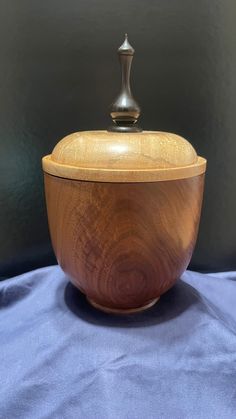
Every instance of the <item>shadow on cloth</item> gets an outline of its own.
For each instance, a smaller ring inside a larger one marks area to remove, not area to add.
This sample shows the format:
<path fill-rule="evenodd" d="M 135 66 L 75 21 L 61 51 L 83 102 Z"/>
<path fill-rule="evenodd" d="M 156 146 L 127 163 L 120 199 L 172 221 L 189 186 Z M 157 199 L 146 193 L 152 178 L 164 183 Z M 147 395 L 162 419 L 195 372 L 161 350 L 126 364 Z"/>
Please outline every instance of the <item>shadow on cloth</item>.
<path fill-rule="evenodd" d="M 89 304 L 84 294 L 81 293 L 75 286 L 70 283 L 67 284 L 64 291 L 64 298 L 67 306 L 76 316 L 85 321 L 96 325 L 112 327 L 144 327 L 166 322 L 179 316 L 191 306 L 197 304 L 201 299 L 201 295 L 191 286 L 180 280 L 179 280 L 174 287 L 164 294 L 156 304 L 152 307 L 143 312 L 126 315 L 107 314 L 96 309 Z"/>

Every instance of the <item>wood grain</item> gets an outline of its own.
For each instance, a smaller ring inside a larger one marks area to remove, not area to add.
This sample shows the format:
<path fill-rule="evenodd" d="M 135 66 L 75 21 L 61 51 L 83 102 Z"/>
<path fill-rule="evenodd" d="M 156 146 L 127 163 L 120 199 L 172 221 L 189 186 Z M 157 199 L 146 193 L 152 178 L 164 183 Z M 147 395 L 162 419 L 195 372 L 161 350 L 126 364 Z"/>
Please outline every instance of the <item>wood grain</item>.
<path fill-rule="evenodd" d="M 76 286 L 97 304 L 113 309 L 131 309 L 143 306 L 169 289 L 181 275 L 189 263 L 196 240 L 200 216 L 204 183 L 204 174 L 190 178 L 179 180 L 149 183 L 108 183 L 76 181 L 57 177 L 45 174 L 45 187 L 49 225 L 53 245 L 58 262 Z"/>
<path fill-rule="evenodd" d="M 190 143 L 182 137 L 175 134 L 157 131 L 144 131 L 137 133 L 118 133 L 96 130 L 98 131 L 83 131 L 74 133 L 67 136 L 56 145 L 52 153 L 52 160 L 58 163 L 81 167 L 106 168 L 127 169 L 131 170 L 136 169 L 150 169 L 175 167 L 184 166 L 196 163 L 197 159 L 196 152 Z"/>
<path fill-rule="evenodd" d="M 44 171 L 55 176 L 77 180 L 81 180 L 111 182 L 148 182 L 152 181 L 177 179 L 195 176 L 205 172 L 206 164 L 205 159 L 197 156 L 196 152 L 190 143 L 183 138 L 175 134 L 160 132 L 145 131 L 138 133 L 118 133 L 103 131 L 86 131 L 75 133 L 67 136 L 58 143 L 51 154 L 43 158 L 43 167 Z"/>

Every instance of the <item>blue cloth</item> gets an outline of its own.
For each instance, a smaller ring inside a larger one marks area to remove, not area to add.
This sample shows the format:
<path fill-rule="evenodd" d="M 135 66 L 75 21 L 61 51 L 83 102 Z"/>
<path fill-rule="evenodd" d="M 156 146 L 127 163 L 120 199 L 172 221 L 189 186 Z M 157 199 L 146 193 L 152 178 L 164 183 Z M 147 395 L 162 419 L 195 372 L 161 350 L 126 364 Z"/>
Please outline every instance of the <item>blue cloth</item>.
<path fill-rule="evenodd" d="M 1 342 L 0 353 L 0 417 L 4 419 L 50 419 L 138 419 L 179 418 L 216 419 L 236 418 L 236 272 L 216 274 L 201 274 L 187 271 L 172 289 L 160 298 L 160 302 L 146 312 L 123 317 L 101 313 L 88 305 L 84 296 L 70 284 L 65 274 L 58 266 L 40 269 L 0 283 L 0 338 Z"/>

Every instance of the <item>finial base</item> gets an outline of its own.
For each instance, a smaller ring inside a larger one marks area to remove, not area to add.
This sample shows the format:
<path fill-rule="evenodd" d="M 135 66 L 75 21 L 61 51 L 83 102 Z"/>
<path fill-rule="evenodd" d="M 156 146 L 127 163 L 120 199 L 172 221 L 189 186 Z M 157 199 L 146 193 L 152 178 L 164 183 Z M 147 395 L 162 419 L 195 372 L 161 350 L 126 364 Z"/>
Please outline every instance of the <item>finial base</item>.
<path fill-rule="evenodd" d="M 131 133 L 129 132 L 142 132 L 142 128 L 137 125 L 132 124 L 128 125 L 122 125 L 124 126 L 116 125 L 114 124 L 107 128 L 107 131 L 110 132 Z"/>

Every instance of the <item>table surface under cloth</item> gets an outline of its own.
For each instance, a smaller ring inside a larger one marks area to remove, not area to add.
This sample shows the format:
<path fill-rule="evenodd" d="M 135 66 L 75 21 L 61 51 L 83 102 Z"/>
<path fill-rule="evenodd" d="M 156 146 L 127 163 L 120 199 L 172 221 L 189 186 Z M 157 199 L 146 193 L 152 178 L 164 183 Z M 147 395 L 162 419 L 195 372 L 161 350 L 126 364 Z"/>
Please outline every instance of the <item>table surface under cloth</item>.
<path fill-rule="evenodd" d="M 187 271 L 172 289 L 162 297 L 154 307 L 142 313 L 122 317 L 99 312 L 88 304 L 84 296 L 69 283 L 68 278 L 57 265 L 28 273 L 0 282 L 0 419 L 33 419 L 37 418 L 64 419 L 153 419 L 236 418 L 236 272 L 212 274 L 203 274 Z"/>

